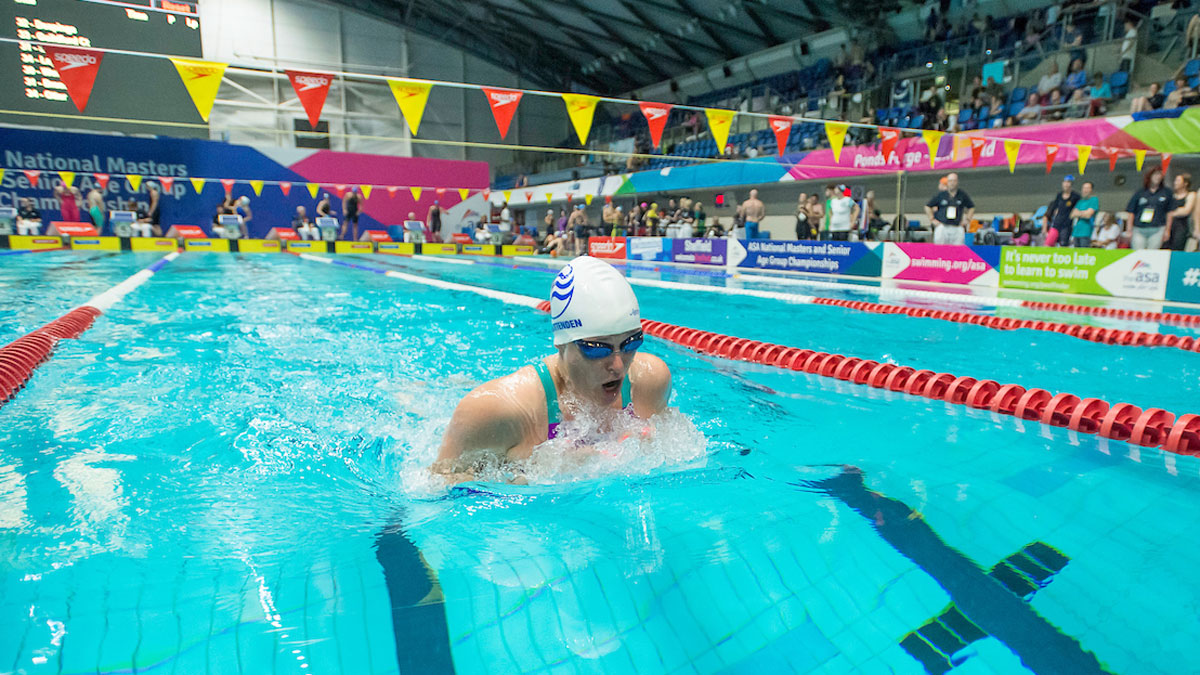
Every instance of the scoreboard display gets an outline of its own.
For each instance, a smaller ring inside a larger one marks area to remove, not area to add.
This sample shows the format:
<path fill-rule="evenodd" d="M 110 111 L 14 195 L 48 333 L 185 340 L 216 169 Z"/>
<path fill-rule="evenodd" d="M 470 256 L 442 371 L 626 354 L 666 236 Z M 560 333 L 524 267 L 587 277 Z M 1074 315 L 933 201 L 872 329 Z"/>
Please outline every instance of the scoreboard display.
<path fill-rule="evenodd" d="M 105 52 L 84 114 L 78 112 L 40 42 L 73 47 L 127 50 L 193 58 L 201 58 L 200 21 L 196 1 L 173 0 L 0 0 L 0 36 L 10 39 L 0 44 L 0 122 L 132 133 L 159 133 L 180 136 L 208 136 L 204 129 L 155 125 L 151 120 L 202 123 L 172 63 L 165 59 Z M 80 119 L 84 116 L 148 121 L 140 124 Z M 47 115 L 22 115 L 18 112 L 51 114 Z"/>

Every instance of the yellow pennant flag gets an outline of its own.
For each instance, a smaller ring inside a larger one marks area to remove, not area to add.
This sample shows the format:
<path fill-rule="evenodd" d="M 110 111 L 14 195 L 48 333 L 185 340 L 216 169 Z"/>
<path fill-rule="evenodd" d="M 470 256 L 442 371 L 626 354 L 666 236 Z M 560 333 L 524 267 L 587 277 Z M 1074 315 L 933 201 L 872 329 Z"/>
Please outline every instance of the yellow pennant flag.
<path fill-rule="evenodd" d="M 939 149 L 941 140 L 946 132 L 935 130 L 923 130 L 922 136 L 928 148 L 931 169 L 935 169 L 936 156 Z"/>
<path fill-rule="evenodd" d="M 1080 175 L 1084 174 L 1087 163 L 1092 149 L 1091 146 L 1079 145 L 1077 148 L 1077 156 L 1078 168 Z"/>
<path fill-rule="evenodd" d="M 190 181 L 194 189 L 197 194 L 201 193 L 205 184 L 205 179 L 201 178 L 190 178 Z"/>
<path fill-rule="evenodd" d="M 307 187 L 309 192 L 311 196 L 315 199 L 320 188 L 319 184 L 315 183 L 307 183 Z"/>
<path fill-rule="evenodd" d="M 388 78 L 388 84 L 413 135 L 417 135 L 432 85 L 433 83 L 393 78 Z"/>
<path fill-rule="evenodd" d="M 581 94 L 562 94 L 567 110 L 568 115 L 579 138 L 582 145 L 586 145 L 599 97 Z"/>
<path fill-rule="evenodd" d="M 209 118 L 227 63 L 180 59 L 170 59 L 177 69 L 183 83 L 200 115 L 204 121 L 208 122 Z"/>
<path fill-rule="evenodd" d="M 256 196 L 261 196 L 261 193 L 264 186 L 264 180 L 249 180 L 250 184 Z"/>
<path fill-rule="evenodd" d="M 552 200 L 552 193 L 545 193 L 547 204 L 550 204 Z"/>
<path fill-rule="evenodd" d="M 372 189 L 372 185 L 360 185 L 359 187 L 362 193 L 364 199 L 369 199 Z"/>
<path fill-rule="evenodd" d="M 126 177 L 134 192 L 139 191 L 142 180 L 142 175 L 127 174 Z"/>
<path fill-rule="evenodd" d="M 63 183 L 67 186 L 73 186 L 74 178 L 75 180 L 76 173 L 72 171 L 58 171 Z M 1 176 L 0 180 L 2 180 Z"/>
<path fill-rule="evenodd" d="M 1135 150 L 1134 153 L 1135 157 L 1136 169 L 1139 173 L 1141 171 L 1147 152 L 1144 148 L 1140 150 Z M 0 179 L 1 181 L 4 174 L 0 173 Z"/>
<path fill-rule="evenodd" d="M 826 121 L 824 127 L 836 163 L 840 161 L 840 155 L 849 124 L 843 122 Z"/>
<path fill-rule="evenodd" d="M 1004 140 L 1004 149 L 1008 162 L 1010 173 L 1014 173 L 1016 164 L 1018 157 L 1021 144 L 1019 140 Z"/>
<path fill-rule="evenodd" d="M 0 182 L 2 182 L 4 177 L 6 169 L 0 168 Z"/>
<path fill-rule="evenodd" d="M 586 194 L 584 197 L 585 205 L 590 206 L 594 196 L 590 194 Z"/>
<path fill-rule="evenodd" d="M 504 201 L 506 203 L 511 201 L 512 190 L 507 190 L 509 191 L 503 191 Z"/>
<path fill-rule="evenodd" d="M 459 195 L 461 200 L 465 201 L 468 197 L 470 190 L 463 188 L 458 190 Z"/>
<path fill-rule="evenodd" d="M 721 109 L 705 109 L 711 135 L 716 144 L 718 156 L 724 154 L 727 140 L 733 119 L 736 113 L 734 111 Z"/>
<path fill-rule="evenodd" d="M 409 187 L 410 191 L 415 201 L 419 201 L 422 193 L 422 188 L 418 187 Z"/>

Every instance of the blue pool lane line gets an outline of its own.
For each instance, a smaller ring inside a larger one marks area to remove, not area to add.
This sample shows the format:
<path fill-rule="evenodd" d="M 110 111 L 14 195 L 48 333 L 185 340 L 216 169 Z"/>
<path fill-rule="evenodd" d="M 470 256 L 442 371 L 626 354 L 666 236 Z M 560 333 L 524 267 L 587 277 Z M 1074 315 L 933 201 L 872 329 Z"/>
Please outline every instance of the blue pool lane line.
<path fill-rule="evenodd" d="M 954 606 L 980 630 L 1002 642 L 1021 659 L 1023 665 L 1039 675 L 1108 673 L 1093 654 L 1083 649 L 1077 640 L 1061 632 L 997 578 L 986 573 L 967 557 L 946 544 L 918 513 L 901 502 L 866 488 L 861 470 L 847 466 L 835 477 L 800 483 L 801 488 L 822 492 L 838 500 L 870 521 L 876 532 L 894 548 L 935 579 L 950 596 Z"/>
<path fill-rule="evenodd" d="M 389 596 L 397 662 L 401 675 L 455 673 L 442 592 L 435 572 L 422 557 L 419 550 L 408 538 L 402 528 L 401 518 L 397 517 L 393 522 L 382 530 L 376 541 L 376 557 L 383 570 Z"/>

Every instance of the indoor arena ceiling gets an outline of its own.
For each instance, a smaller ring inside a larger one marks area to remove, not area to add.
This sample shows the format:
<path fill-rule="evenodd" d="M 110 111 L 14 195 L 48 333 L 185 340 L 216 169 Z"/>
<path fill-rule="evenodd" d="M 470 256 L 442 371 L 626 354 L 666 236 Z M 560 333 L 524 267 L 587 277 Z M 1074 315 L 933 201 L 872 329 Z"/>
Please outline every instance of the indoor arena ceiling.
<path fill-rule="evenodd" d="M 875 12 L 898 2 L 807 0 L 340 0 L 339 4 L 362 11 L 459 48 L 546 87 L 565 88 L 574 83 L 600 93 L 613 94 L 656 83 L 840 25 L 863 24 Z"/>

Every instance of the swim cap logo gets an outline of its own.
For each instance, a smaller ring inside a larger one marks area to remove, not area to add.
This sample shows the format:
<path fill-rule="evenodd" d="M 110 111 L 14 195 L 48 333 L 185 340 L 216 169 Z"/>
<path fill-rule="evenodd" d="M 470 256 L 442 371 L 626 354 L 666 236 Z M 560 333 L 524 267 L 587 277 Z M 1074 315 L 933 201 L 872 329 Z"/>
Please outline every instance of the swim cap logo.
<path fill-rule="evenodd" d="M 558 300 L 564 302 L 558 313 L 553 316 L 552 319 L 558 319 L 568 308 L 573 297 L 573 283 L 574 279 L 572 266 L 568 264 L 560 272 L 556 278 L 552 290 L 552 300 Z"/>

